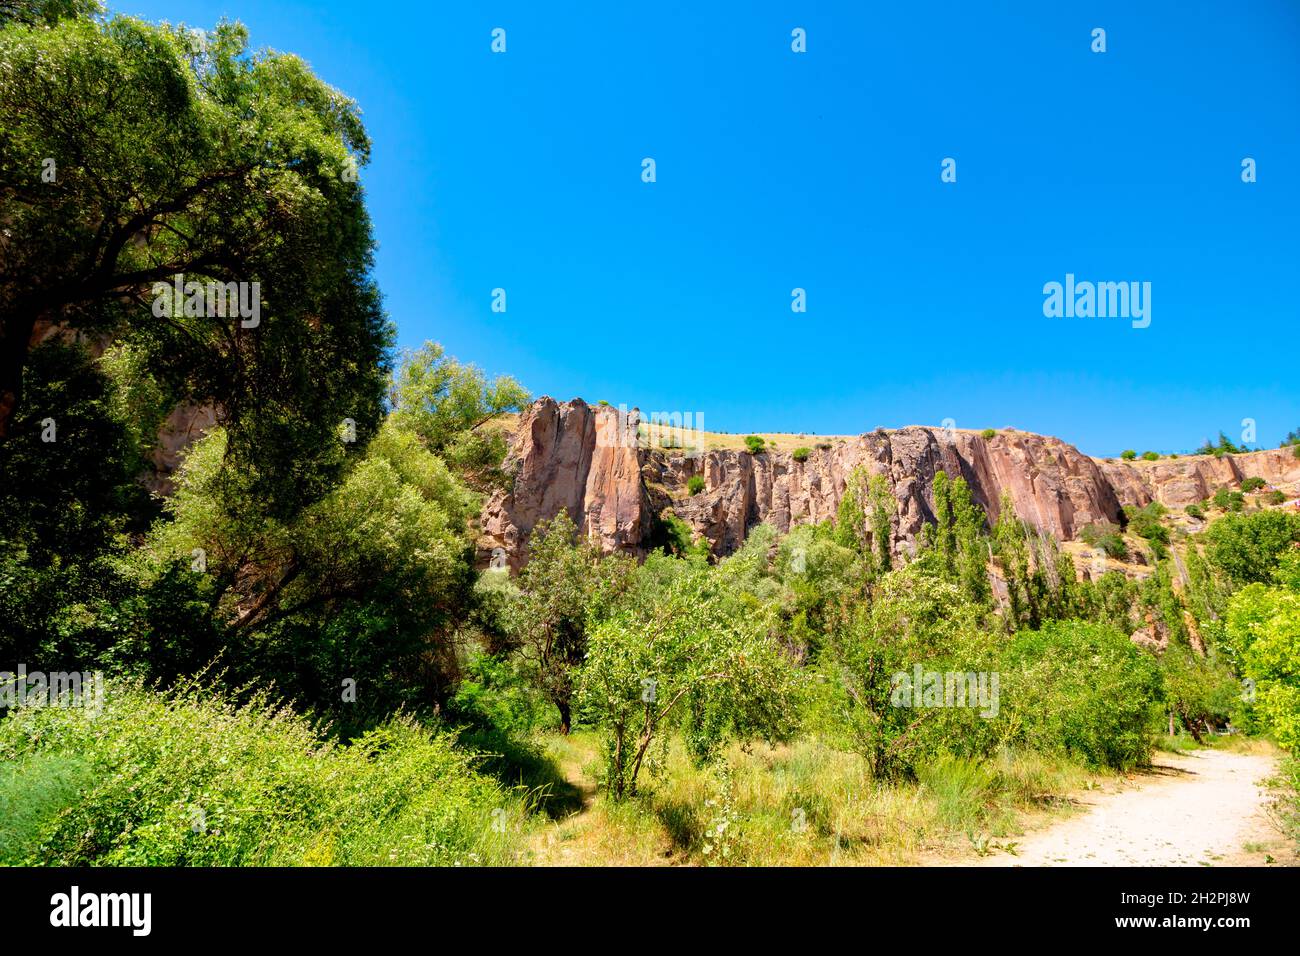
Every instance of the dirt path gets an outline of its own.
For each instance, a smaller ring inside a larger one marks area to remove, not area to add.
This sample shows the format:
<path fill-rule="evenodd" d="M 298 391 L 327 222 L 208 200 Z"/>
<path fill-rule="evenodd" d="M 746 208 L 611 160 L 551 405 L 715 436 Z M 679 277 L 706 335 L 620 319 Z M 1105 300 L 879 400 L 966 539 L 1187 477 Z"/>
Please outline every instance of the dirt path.
<path fill-rule="evenodd" d="M 1272 756 L 1203 749 L 1186 755 L 1157 754 L 1153 769 L 1127 781 L 1115 792 L 1096 791 L 1083 795 L 1082 802 L 1093 807 L 1085 813 L 1024 836 L 1015 846 L 1015 853 L 997 852 L 978 861 L 978 865 L 1025 866 L 1129 866 L 1266 865 L 1271 857 L 1278 865 L 1295 861 L 1283 837 L 1268 818 L 1265 808 L 1270 798 L 1261 783 L 1276 771 Z"/>

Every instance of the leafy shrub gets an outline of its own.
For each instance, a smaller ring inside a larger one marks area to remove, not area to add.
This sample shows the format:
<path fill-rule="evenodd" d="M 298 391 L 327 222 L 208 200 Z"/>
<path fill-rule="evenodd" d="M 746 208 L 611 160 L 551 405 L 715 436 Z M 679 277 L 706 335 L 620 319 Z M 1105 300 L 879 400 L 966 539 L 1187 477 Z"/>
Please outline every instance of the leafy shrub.
<path fill-rule="evenodd" d="M 878 598 L 869 611 L 828 637 L 827 652 L 821 666 L 825 680 L 816 683 L 811 705 L 813 719 L 834 742 L 864 757 L 874 777 L 904 778 L 945 752 L 960 756 L 981 756 L 990 752 L 996 741 L 996 703 L 986 709 L 970 705 L 970 686 L 966 692 L 968 707 L 920 707 L 927 685 L 913 686 L 918 666 L 926 682 L 935 674 L 991 674 L 994 638 L 990 631 L 980 628 L 981 607 L 966 600 L 959 586 L 925 574 L 914 564 L 883 576 Z M 994 690 L 986 676 L 985 691 Z"/>
<path fill-rule="evenodd" d="M 689 494 L 693 496 L 702 492 L 705 488 L 706 483 L 704 477 L 700 475 L 691 475 L 687 481 L 687 489 Z"/>
<path fill-rule="evenodd" d="M 805 462 L 811 454 L 811 449 L 807 447 L 798 447 L 792 453 L 792 458 L 798 462 Z"/>
<path fill-rule="evenodd" d="M 1135 459 L 1137 455 L 1136 451 L 1131 449 L 1122 451 L 1121 458 L 1126 461 L 1130 461 Z"/>
<path fill-rule="evenodd" d="M 1286 497 L 1285 493 L 1279 490 L 1275 490 L 1270 492 L 1266 499 L 1269 504 L 1274 505 L 1280 505 L 1286 501 Z"/>
<path fill-rule="evenodd" d="M 1133 644 L 1126 635 L 1111 626 L 1074 620 L 1050 623 L 1038 631 L 1017 632 L 1005 649 L 1002 664 L 1005 674 L 1003 709 L 1023 743 L 1035 750 L 1067 753 L 1093 765 L 1124 769 L 1148 763 L 1156 737 L 1163 691 L 1159 668 L 1153 658 Z"/>
<path fill-rule="evenodd" d="M 1225 511 L 1240 512 L 1244 505 L 1244 495 L 1238 491 L 1232 491 L 1225 487 L 1221 487 L 1215 493 L 1212 499 L 1214 506 Z"/>
<path fill-rule="evenodd" d="M 1255 476 L 1251 476 L 1243 479 L 1240 486 L 1240 490 L 1245 493 L 1253 492 L 1265 486 L 1267 482 L 1261 477 Z"/>
<path fill-rule="evenodd" d="M 1195 653 L 1186 643 L 1176 644 L 1171 642 L 1160 661 L 1166 693 L 1170 710 L 1197 742 L 1203 742 L 1203 732 L 1213 726 L 1225 724 L 1236 709 L 1241 690 L 1238 681 L 1223 662 Z"/>
<path fill-rule="evenodd" d="M 1247 515 L 1228 515 L 1211 525 L 1205 533 L 1207 557 L 1235 583 L 1268 582 L 1282 555 L 1300 541 L 1300 515 L 1279 510 L 1263 510 Z"/>
<path fill-rule="evenodd" d="M 606 786 L 616 799 L 636 791 L 640 771 L 657 766 L 663 758 L 667 730 L 682 727 L 689 751 L 699 764 L 714 756 L 727 738 L 782 740 L 794 727 L 795 669 L 760 617 L 746 613 L 743 605 L 707 567 L 695 567 L 646 603 L 619 614 L 597 627 L 591 637 L 587 660 L 578 680 L 583 712 L 604 731 L 606 747 Z"/>
<path fill-rule="evenodd" d="M 1091 547 L 1098 548 L 1112 558 L 1121 560 L 1127 557 L 1128 551 L 1119 528 L 1110 522 L 1103 521 L 1087 525 L 1080 530 L 1080 537 Z"/>
<path fill-rule="evenodd" d="M 404 718 L 387 723 L 344 745 L 324 741 L 303 718 L 261 696 L 241 705 L 221 693 L 186 688 L 162 695 L 138 686 L 108 686 L 103 711 L 96 716 L 85 708 L 33 707 L 13 710 L 0 724 L 0 760 L 22 772 L 0 778 L 0 806 L 19 804 L 38 831 L 15 844 L 10 814 L 0 818 L 0 847 L 21 847 L 26 861 L 65 866 L 107 865 L 391 865 L 504 864 L 512 860 L 524 804 L 475 769 L 476 756 L 458 749 L 448 734 L 429 731 Z M 497 820 L 514 821 L 501 833 Z"/>
<path fill-rule="evenodd" d="M 1160 456 L 1159 454 L 1153 451 L 1145 451 L 1142 455 L 1143 460 L 1150 461 L 1155 461 L 1159 460 Z"/>
<path fill-rule="evenodd" d="M 1163 547 L 1169 543 L 1169 530 L 1159 521 L 1166 512 L 1164 506 L 1157 502 L 1152 502 L 1141 508 L 1130 507 L 1125 509 L 1129 520 L 1128 531 L 1151 542 L 1157 554 L 1164 554 Z"/>
<path fill-rule="evenodd" d="M 1194 518 L 1203 519 L 1205 516 L 1205 512 L 1203 507 L 1198 503 L 1193 503 L 1185 506 L 1185 513 Z"/>
<path fill-rule="evenodd" d="M 985 428 L 981 433 L 981 437 L 987 440 L 993 438 L 996 434 L 996 430 L 991 428 Z"/>
<path fill-rule="evenodd" d="M 1226 634 L 1231 648 L 1241 662 L 1241 673 L 1255 683 L 1256 699 L 1251 708 L 1282 746 L 1294 750 L 1300 746 L 1300 551 L 1291 549 L 1284 554 L 1274 569 L 1271 587 L 1257 581 L 1241 589 L 1228 604 Z"/>
<path fill-rule="evenodd" d="M 765 441 L 761 436 L 753 435 L 749 435 L 744 438 L 744 443 L 751 454 L 758 454 L 764 451 L 765 445 Z"/>

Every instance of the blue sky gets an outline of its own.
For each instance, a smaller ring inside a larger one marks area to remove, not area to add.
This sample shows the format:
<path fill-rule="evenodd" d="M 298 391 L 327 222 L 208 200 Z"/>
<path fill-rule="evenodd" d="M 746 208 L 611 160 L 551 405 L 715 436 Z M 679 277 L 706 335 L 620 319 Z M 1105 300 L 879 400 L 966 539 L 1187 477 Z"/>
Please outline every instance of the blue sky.
<path fill-rule="evenodd" d="M 113 11 L 208 28 L 225 15 L 249 26 L 254 46 L 295 52 L 360 104 L 375 150 L 362 176 L 379 244 L 376 275 L 404 346 L 435 338 L 461 359 L 516 376 L 534 393 L 701 413 L 709 430 L 847 433 L 912 424 L 1021 428 L 1060 436 L 1092 454 L 1186 450 L 1221 428 L 1236 440 L 1246 417 L 1257 421 L 1259 444 L 1274 445 L 1300 421 L 1300 3 L 1291 2 L 1045 3 L 358 3 L 353 0 L 109 0 Z M 1151 282 L 1151 326 L 1135 330 L 1126 319 L 1044 318 L 1044 282 L 1082 280 Z M 790 51 L 792 28 L 807 30 L 807 53 Z M 1241 182 L 1242 158 L 1257 160 L 1258 182 Z M 957 160 L 957 183 L 940 182 L 943 158 Z M 790 311 L 793 288 L 807 289 L 807 313 Z M 656 159 L 657 183 L 641 182 L 642 158 Z M 507 53 L 490 52 L 494 27 L 506 29 Z M 1091 52 L 1093 28 L 1106 29 L 1106 53 Z M 495 287 L 506 289 L 507 312 L 490 310 Z"/>

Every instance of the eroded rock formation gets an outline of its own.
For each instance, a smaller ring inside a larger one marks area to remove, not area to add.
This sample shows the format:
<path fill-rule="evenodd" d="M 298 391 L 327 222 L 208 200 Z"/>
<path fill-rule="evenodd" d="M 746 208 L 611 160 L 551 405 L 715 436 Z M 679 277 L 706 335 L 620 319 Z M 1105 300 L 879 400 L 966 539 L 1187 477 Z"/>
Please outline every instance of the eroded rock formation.
<path fill-rule="evenodd" d="M 765 522 L 784 532 L 795 525 L 834 518 L 851 472 L 861 464 L 871 475 L 885 475 L 898 503 L 892 544 L 897 553 L 913 548 L 924 524 L 933 521 L 932 481 L 937 470 L 966 479 L 975 500 L 996 520 L 1005 494 L 1020 518 L 1064 541 L 1073 539 L 1085 525 L 1101 520 L 1123 524 L 1123 507 L 1158 500 L 1172 508 L 1201 500 L 1254 474 L 1279 487 L 1300 486 L 1300 462 L 1286 449 L 1217 458 L 1202 455 L 1153 463 L 1097 461 L 1057 438 L 1006 430 L 987 438 L 976 432 L 913 426 L 820 444 L 801 462 L 780 451 L 710 450 L 692 454 L 636 446 L 636 411 L 623 421 L 613 407 L 541 398 L 523 413 L 505 467 L 514 477 L 513 489 L 497 493 L 484 507 L 478 553 L 486 565 L 494 548 L 503 548 L 514 568 L 526 560 L 526 541 L 534 525 L 566 508 L 582 533 L 607 550 L 642 556 L 659 515 L 667 508 L 705 539 L 716 556 L 736 551 L 753 525 Z M 690 496 L 687 481 L 695 474 L 704 477 L 705 490 Z"/>

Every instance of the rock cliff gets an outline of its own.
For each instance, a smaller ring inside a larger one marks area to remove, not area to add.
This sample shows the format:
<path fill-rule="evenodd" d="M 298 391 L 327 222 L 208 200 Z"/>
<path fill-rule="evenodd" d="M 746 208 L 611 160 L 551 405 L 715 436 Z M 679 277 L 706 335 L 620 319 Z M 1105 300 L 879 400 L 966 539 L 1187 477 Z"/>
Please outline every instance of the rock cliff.
<path fill-rule="evenodd" d="M 1085 525 L 1102 520 L 1123 524 L 1123 507 L 1157 500 L 1173 508 L 1204 499 L 1221 486 L 1236 487 L 1244 477 L 1255 476 L 1292 491 L 1300 484 L 1300 462 L 1286 449 L 1216 457 L 1198 456 L 1152 462 L 1097 461 L 1057 438 L 1016 431 L 1001 431 L 988 438 L 977 432 L 914 426 L 819 443 L 802 462 L 782 451 L 703 450 L 693 454 L 643 446 L 636 441 L 637 412 L 622 417 L 615 408 L 541 398 L 522 414 L 506 463 L 514 488 L 494 494 L 483 510 L 479 543 L 480 562 L 487 564 L 495 548 L 503 550 L 513 568 L 525 561 L 527 537 L 536 523 L 566 509 L 582 533 L 606 550 L 643 556 L 656 521 L 666 508 L 685 522 L 721 557 L 739 548 L 752 525 L 766 522 L 779 529 L 834 518 L 849 475 L 861 464 L 871 474 L 885 475 L 898 502 L 893 541 L 896 553 L 912 549 L 924 524 L 933 521 L 932 481 L 937 471 L 965 478 L 976 501 L 996 520 L 1005 494 L 1020 518 L 1062 540 L 1072 540 Z M 704 479 L 704 491 L 689 495 L 688 480 L 697 475 Z"/>

